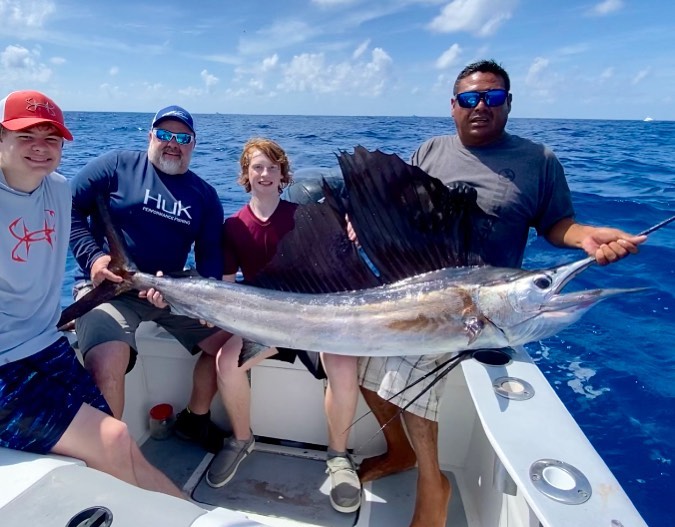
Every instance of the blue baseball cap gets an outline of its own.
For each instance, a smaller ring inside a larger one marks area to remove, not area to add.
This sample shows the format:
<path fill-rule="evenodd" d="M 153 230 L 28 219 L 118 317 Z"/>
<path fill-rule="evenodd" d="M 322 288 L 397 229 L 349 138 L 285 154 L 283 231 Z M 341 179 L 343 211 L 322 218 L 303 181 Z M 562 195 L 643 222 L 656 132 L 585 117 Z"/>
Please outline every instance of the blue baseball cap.
<path fill-rule="evenodd" d="M 190 128 L 192 133 L 196 134 L 194 127 L 193 119 L 190 113 L 182 107 L 176 105 L 172 105 L 158 111 L 154 116 L 151 127 L 154 128 L 161 121 L 169 119 L 180 121 Z"/>

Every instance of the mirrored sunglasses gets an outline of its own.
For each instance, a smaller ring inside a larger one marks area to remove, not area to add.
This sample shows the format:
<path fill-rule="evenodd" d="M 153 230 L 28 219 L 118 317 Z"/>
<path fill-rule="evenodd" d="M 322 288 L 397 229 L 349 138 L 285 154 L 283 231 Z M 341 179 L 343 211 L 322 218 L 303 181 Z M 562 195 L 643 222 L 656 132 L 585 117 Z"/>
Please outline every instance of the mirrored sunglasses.
<path fill-rule="evenodd" d="M 173 133 L 169 131 L 164 129 L 154 128 L 153 131 L 154 134 L 157 139 L 163 142 L 169 142 L 175 138 L 176 142 L 180 145 L 186 145 L 191 143 L 194 138 L 192 134 L 186 133 Z"/>
<path fill-rule="evenodd" d="M 455 98 L 460 107 L 465 108 L 475 108 L 482 99 L 488 107 L 495 107 L 502 106 L 506 101 L 509 93 L 504 89 L 491 89 L 493 90 L 479 91 L 469 91 L 457 94 Z"/>

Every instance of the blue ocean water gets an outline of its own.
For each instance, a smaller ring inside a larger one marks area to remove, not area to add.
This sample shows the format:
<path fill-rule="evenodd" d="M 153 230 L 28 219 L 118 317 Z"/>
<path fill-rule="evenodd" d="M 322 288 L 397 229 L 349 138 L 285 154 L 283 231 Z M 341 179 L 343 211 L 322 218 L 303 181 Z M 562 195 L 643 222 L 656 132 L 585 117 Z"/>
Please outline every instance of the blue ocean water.
<path fill-rule="evenodd" d="M 675 478 L 673 463 L 675 456 L 675 323 L 675 224 L 651 235 L 639 254 L 605 268 L 593 268 L 574 280 L 579 288 L 612 287 L 646 287 L 643 293 L 609 300 L 592 309 L 581 321 L 552 338 L 528 345 L 528 349 L 568 408 L 611 469 L 650 526 L 672 525 L 671 513 Z M 606 121 L 539 119 L 510 119 L 508 131 L 551 146 L 565 166 L 579 221 L 613 226 L 637 233 L 675 213 L 675 165 L 671 157 L 675 147 L 675 122 Z M 192 168 L 218 190 L 226 215 L 235 212 L 248 198 L 236 182 L 239 155 L 245 140 L 256 135 L 274 138 L 286 149 L 294 169 L 336 166 L 335 153 L 359 145 L 408 158 L 415 148 L 430 136 L 454 132 L 451 118 L 395 117 L 342 117 L 221 115 L 196 115 L 198 135 Z M 151 114 L 67 112 L 66 120 L 76 140 L 66 146 L 60 172 L 70 178 L 90 159 L 114 148 L 145 149 Z M 548 267 L 581 257 L 579 252 L 557 249 L 532 236 L 524 265 L 528 268 Z M 69 304 L 75 266 L 71 257 L 63 290 L 63 306 Z"/>

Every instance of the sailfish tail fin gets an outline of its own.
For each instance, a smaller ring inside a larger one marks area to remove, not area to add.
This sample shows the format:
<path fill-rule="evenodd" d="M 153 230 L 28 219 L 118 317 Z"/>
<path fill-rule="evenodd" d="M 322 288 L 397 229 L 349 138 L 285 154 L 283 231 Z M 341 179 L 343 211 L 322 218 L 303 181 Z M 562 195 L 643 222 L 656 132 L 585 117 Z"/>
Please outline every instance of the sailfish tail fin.
<path fill-rule="evenodd" d="M 110 214 L 107 197 L 98 194 L 96 198 L 99 213 L 103 223 L 110 251 L 111 261 L 108 267 L 113 273 L 124 278 L 123 282 L 117 283 L 106 280 L 69 306 L 63 311 L 57 325 L 57 329 L 65 329 L 68 323 L 81 316 L 97 306 L 112 299 L 120 294 L 133 288 L 131 278 L 138 269 L 129 257 L 123 240 L 118 231 L 114 228 Z"/>
<path fill-rule="evenodd" d="M 68 323 L 73 321 L 97 306 L 112 299 L 122 293 L 131 289 L 132 287 L 129 281 L 117 283 L 106 280 L 62 311 L 61 316 L 56 326 L 60 330 L 66 329 Z"/>
<path fill-rule="evenodd" d="M 105 228 L 105 233 L 109 246 L 111 261 L 108 267 L 111 271 L 125 279 L 137 271 L 136 266 L 131 259 L 128 254 L 125 243 L 119 232 L 115 228 L 110 214 L 109 203 L 107 198 L 98 193 L 96 200 L 100 217 Z"/>

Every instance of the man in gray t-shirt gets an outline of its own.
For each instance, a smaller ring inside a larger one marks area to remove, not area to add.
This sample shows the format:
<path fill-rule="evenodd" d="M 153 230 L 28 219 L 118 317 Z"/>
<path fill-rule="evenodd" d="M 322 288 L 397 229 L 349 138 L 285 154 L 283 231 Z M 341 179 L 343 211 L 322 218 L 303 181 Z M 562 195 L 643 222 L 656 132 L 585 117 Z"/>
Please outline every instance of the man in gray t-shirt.
<path fill-rule="evenodd" d="M 647 237 L 630 235 L 617 229 L 584 225 L 576 223 L 569 189 L 562 166 L 554 154 L 544 146 L 504 132 L 511 106 L 510 82 L 507 72 L 494 61 L 482 61 L 467 66 L 459 75 L 453 88 L 452 113 L 458 135 L 435 137 L 427 141 L 413 154 L 411 162 L 446 184 L 461 181 L 471 184 L 477 189 L 479 207 L 495 218 L 481 226 L 481 256 L 488 265 L 520 268 L 530 226 L 555 246 L 583 249 L 602 266 L 638 251 L 637 247 Z M 438 464 L 438 404 L 443 390 L 440 382 L 430 389 L 402 414 L 403 418 L 395 419 L 384 428 L 387 450 L 385 454 L 364 460 L 359 470 L 361 481 L 365 482 L 418 466 L 417 499 L 411 526 L 440 527 L 446 525 L 447 507 L 452 491 Z M 360 359 L 359 379 L 364 397 L 380 424 L 387 422 L 432 380 L 423 381 L 412 393 L 397 394 L 399 387 L 410 385 L 439 365 L 447 356 L 424 356 L 420 357 L 381 357 Z"/>

